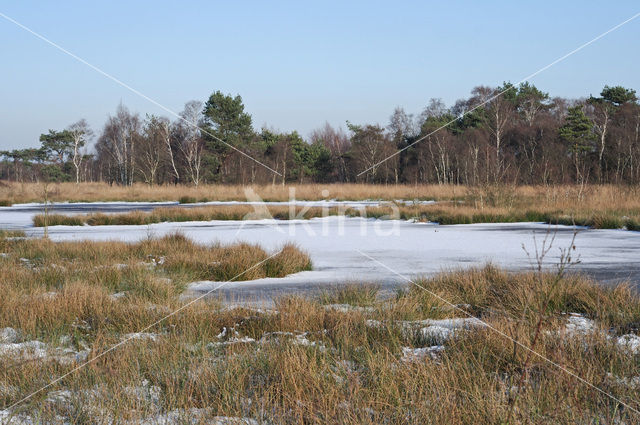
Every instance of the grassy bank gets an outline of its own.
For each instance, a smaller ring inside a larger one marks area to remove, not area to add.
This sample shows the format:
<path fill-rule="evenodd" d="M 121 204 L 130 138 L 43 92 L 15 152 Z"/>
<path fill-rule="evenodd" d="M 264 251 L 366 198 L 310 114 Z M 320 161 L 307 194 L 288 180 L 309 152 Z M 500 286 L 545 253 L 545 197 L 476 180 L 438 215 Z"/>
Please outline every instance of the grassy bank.
<path fill-rule="evenodd" d="M 292 218 L 303 219 L 326 216 L 343 215 L 353 217 L 392 218 L 436 222 L 442 224 L 503 223 L 522 222 L 542 222 L 552 224 L 576 225 L 602 229 L 617 229 L 640 230 L 640 213 L 634 210 L 617 210 L 611 209 L 590 213 L 580 210 L 560 210 L 547 208 L 535 209 L 534 204 L 523 210 L 500 207 L 486 207 L 479 209 L 460 202 L 449 202 L 431 205 L 398 206 L 392 207 L 388 206 L 361 208 L 312 208 L 272 206 L 266 206 L 259 211 L 248 205 L 220 206 L 210 206 L 190 208 L 158 208 L 150 212 L 133 212 L 117 214 L 102 214 L 98 213 L 78 215 L 49 214 L 46 221 L 48 225 L 141 225 L 164 222 L 206 221 L 215 220 L 236 220 L 273 218 L 285 220 Z M 45 216 L 41 214 L 34 216 L 33 222 L 36 227 L 45 226 Z"/>
<path fill-rule="evenodd" d="M 48 198 L 53 202 L 142 201 L 173 201 L 186 203 L 212 201 L 247 201 L 245 189 L 249 188 L 265 201 L 288 201 L 292 195 L 299 200 L 320 200 L 324 199 L 353 200 L 379 199 L 392 201 L 397 199 L 444 200 L 459 200 L 477 208 L 493 207 L 516 208 L 520 209 L 537 205 L 558 209 L 577 208 L 599 211 L 615 206 L 622 209 L 640 209 L 640 186 L 593 185 L 581 186 L 570 185 L 536 186 L 486 185 L 477 187 L 457 185 L 384 185 L 350 184 L 252 185 L 247 186 L 233 185 L 170 186 L 152 186 L 140 184 L 124 187 L 98 183 L 56 183 L 48 185 Z M 43 202 L 43 184 L 30 183 L 0 182 L 0 206 L 28 202 Z"/>
<path fill-rule="evenodd" d="M 591 211 L 580 208 L 571 208 L 559 209 L 533 204 L 519 208 L 487 207 L 479 209 L 468 205 L 460 204 L 438 204 L 421 206 L 399 208 L 401 218 L 435 222 L 442 224 L 504 223 L 525 222 L 540 222 L 551 224 L 571 225 L 584 226 L 599 229 L 615 229 L 640 230 L 640 210 L 610 208 L 597 211 Z"/>
<path fill-rule="evenodd" d="M 400 199 L 439 200 L 437 205 L 400 205 L 397 211 L 386 207 L 368 208 L 366 215 L 370 217 L 380 217 L 396 213 L 401 219 L 414 219 L 450 224 L 531 221 L 565 224 L 574 224 L 598 228 L 625 228 L 637 231 L 640 227 L 640 187 L 604 185 L 578 186 L 490 186 L 474 187 L 447 185 L 390 185 L 338 184 L 324 185 L 312 184 L 288 186 L 241 186 L 205 185 L 200 187 L 174 186 L 151 187 L 146 185 L 135 185 L 131 187 L 119 187 L 96 183 L 70 184 L 64 183 L 50 186 L 49 199 L 53 201 L 175 201 L 186 203 L 205 201 L 246 201 L 245 189 L 249 189 L 265 201 L 288 201 L 292 189 L 297 200 L 318 200 L 325 199 L 354 200 L 375 199 L 392 201 Z M 267 214 L 257 213 L 249 206 L 208 206 L 193 208 L 161 208 L 149 213 L 131 213 L 111 215 L 93 215 L 74 217 L 50 216 L 50 224 L 82 225 L 119 224 L 145 224 L 168 221 L 241 219 L 251 212 L 254 218 L 263 218 Z M 6 205 L 17 202 L 38 202 L 42 200 L 42 187 L 36 184 L 21 185 L 12 183 L 0 186 L 0 198 Z M 267 208 L 271 216 L 281 219 L 289 219 L 289 208 L 272 206 Z M 360 210 L 331 208 L 328 215 L 342 214 L 357 216 L 363 215 Z M 304 219 L 324 215 L 320 208 L 313 208 L 302 214 Z M 43 225 L 42 217 L 36 217 L 36 225 Z"/>
<path fill-rule="evenodd" d="M 138 225 L 167 222 L 258 219 L 272 218 L 286 220 L 290 218 L 308 219 L 325 215 L 347 214 L 352 215 L 360 214 L 358 210 L 349 209 L 331 208 L 325 209 L 318 207 L 307 208 L 297 207 L 291 209 L 287 206 L 272 206 L 261 208 L 258 212 L 251 205 L 235 205 L 231 206 L 211 206 L 188 208 L 173 207 L 169 208 L 158 208 L 148 213 L 139 211 L 117 214 L 104 214 L 98 213 L 74 215 L 52 214 L 48 215 L 47 220 L 48 225 Z M 33 222 L 36 227 L 42 227 L 46 223 L 44 214 L 34 216 Z"/>
<path fill-rule="evenodd" d="M 145 240 L 135 243 L 111 242 L 52 242 L 46 239 L 16 238 L 13 233 L 0 238 L 0 252 L 4 253 L 0 273 L 3 277 L 3 291 L 35 291 L 39 288 L 54 291 L 61 289 L 68 283 L 81 282 L 104 291 L 121 292 L 155 301 L 169 298 L 182 292 L 186 283 L 198 280 L 227 281 L 256 264 L 261 263 L 240 276 L 237 280 L 249 280 L 267 277 L 282 277 L 288 274 L 312 268 L 308 255 L 292 245 L 285 245 L 279 253 L 272 257 L 259 246 L 243 243 L 231 245 L 200 245 L 179 234 Z"/>
<path fill-rule="evenodd" d="M 447 333 L 445 318 L 462 318 L 466 315 L 414 285 L 391 299 L 380 300 L 375 285 L 335 288 L 313 298 L 289 297 L 277 300 L 274 311 L 226 307 L 215 300 L 199 301 L 142 334 L 131 334 L 158 320 L 183 304 L 178 295 L 188 278 L 205 275 L 211 259 L 193 260 L 210 252 L 172 253 L 196 249 L 178 236 L 131 246 L 89 243 L 54 244 L 44 241 L 2 239 L 0 265 L 4 295 L 0 299 L 0 325 L 3 340 L 0 344 L 0 404 L 5 407 L 74 368 L 81 359 L 90 359 L 127 337 L 133 339 L 12 410 L 0 410 L 0 414 L 45 422 L 100 423 L 215 423 L 213 417 L 241 418 L 245 421 L 219 423 L 450 423 L 636 423 L 640 416 L 538 357 L 530 359 L 526 351 L 490 328 L 475 322 Z M 640 353 L 618 343 L 622 335 L 637 333 L 640 320 L 640 298 L 626 287 L 604 288 L 584 278 L 526 274 L 509 275 L 490 266 L 482 269 L 445 274 L 417 283 L 562 366 L 633 407 L 640 407 L 635 381 L 640 374 Z M 10 344 L 37 344 L 46 354 L 8 349 Z M 244 246 L 241 253 L 227 251 L 228 257 L 264 256 Z M 593 328 L 577 329 L 575 321 L 591 323 Z"/>
<path fill-rule="evenodd" d="M 449 199 L 464 196 L 468 189 L 458 186 L 426 185 L 415 186 L 409 185 L 388 186 L 384 185 L 350 184 L 330 184 L 274 185 L 252 185 L 248 186 L 232 185 L 201 185 L 197 188 L 192 186 L 151 186 L 139 183 L 125 187 L 100 183 L 59 183 L 48 185 L 49 199 L 54 202 L 143 201 L 174 201 L 185 203 L 216 201 L 247 201 L 245 189 L 249 188 L 265 201 L 288 201 L 291 196 L 301 200 L 317 200 L 328 199 L 351 200 L 380 199 L 388 200 L 401 199 Z M 28 202 L 43 202 L 43 185 L 35 183 L 0 182 L 0 205 L 5 205 Z"/>

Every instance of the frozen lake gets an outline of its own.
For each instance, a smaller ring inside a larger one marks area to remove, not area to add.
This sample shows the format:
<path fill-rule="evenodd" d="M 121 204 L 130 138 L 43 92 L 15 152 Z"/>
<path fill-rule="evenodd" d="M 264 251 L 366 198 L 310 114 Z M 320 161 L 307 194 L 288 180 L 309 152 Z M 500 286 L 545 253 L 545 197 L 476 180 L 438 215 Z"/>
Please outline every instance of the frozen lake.
<path fill-rule="evenodd" d="M 154 236 L 159 236 L 178 231 L 200 243 L 228 243 L 242 241 L 259 244 L 272 252 L 288 242 L 293 242 L 310 254 L 315 270 L 300 273 L 283 278 L 229 283 L 218 291 L 229 299 L 248 300 L 270 299 L 279 293 L 306 292 L 345 282 L 376 282 L 389 290 L 406 283 L 402 276 L 409 278 L 462 267 L 481 266 L 489 262 L 513 271 L 529 270 L 533 267 L 523 247 L 534 254 L 534 234 L 539 246 L 547 233 L 555 235 L 553 247 L 545 261 L 547 267 L 552 268 L 559 262 L 560 249 L 569 247 L 574 232 L 573 228 L 565 226 L 551 226 L 536 223 L 488 224 L 442 226 L 429 223 L 416 223 L 404 221 L 335 217 L 317 219 L 281 221 L 274 220 L 190 222 L 153 224 L 148 226 L 51 226 L 48 233 L 53 240 L 117 240 L 132 241 Z M 578 255 L 581 263 L 573 267 L 574 271 L 587 273 L 606 284 L 628 279 L 636 285 L 640 282 L 640 233 L 621 230 L 602 230 L 580 229 L 575 241 L 574 257 Z M 33 209 L 12 207 L 0 211 L 0 222 L 3 227 L 24 228 L 28 235 L 40 236 L 44 230 L 31 227 L 25 216 L 34 214 Z M 191 292 L 202 293 L 218 285 L 210 282 L 192 284 Z M 135 205 L 120 203 L 108 207 L 137 209 Z M 379 264 L 366 256 L 372 257 L 385 265 Z M 144 208 L 154 208 L 146 203 Z"/>
<path fill-rule="evenodd" d="M 190 203 L 182 204 L 176 201 L 170 202 L 58 202 L 49 204 L 48 208 L 49 214 L 63 214 L 67 215 L 97 213 L 115 214 L 136 211 L 149 212 L 157 208 L 192 208 L 208 206 L 233 206 L 237 205 L 260 206 L 287 206 L 329 208 L 337 207 L 352 208 L 360 208 L 373 207 L 391 204 L 387 201 L 364 200 L 359 201 L 324 200 L 312 201 L 297 201 L 217 201 Z M 25 204 L 18 204 L 8 207 L 0 207 L 0 229 L 21 229 L 31 227 L 33 216 L 44 213 L 44 204 L 36 203 L 27 203 Z M 410 204 L 431 204 L 435 201 L 410 201 L 398 200 L 397 203 Z"/>

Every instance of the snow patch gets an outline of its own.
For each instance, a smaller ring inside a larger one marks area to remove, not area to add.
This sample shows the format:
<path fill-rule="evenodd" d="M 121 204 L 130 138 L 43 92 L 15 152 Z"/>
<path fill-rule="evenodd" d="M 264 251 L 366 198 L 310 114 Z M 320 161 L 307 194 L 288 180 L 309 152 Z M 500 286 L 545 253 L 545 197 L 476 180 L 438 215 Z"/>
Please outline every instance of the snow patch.
<path fill-rule="evenodd" d="M 4 328 L 0 333 L 0 356 L 26 361 L 37 360 L 52 360 L 57 362 L 62 365 L 67 365 L 84 362 L 88 359 L 90 352 L 88 349 L 76 351 L 71 348 L 51 348 L 46 343 L 36 340 L 20 342 L 20 332 L 12 328 Z"/>
<path fill-rule="evenodd" d="M 608 372 L 607 377 L 608 379 L 616 384 L 621 386 L 625 386 L 634 389 L 640 389 L 640 376 L 630 377 L 619 377 L 612 374 Z"/>
<path fill-rule="evenodd" d="M 467 330 L 477 328 L 482 328 L 487 326 L 484 322 L 476 318 L 472 317 L 470 318 L 458 318 L 442 319 L 438 320 L 430 319 L 414 321 L 399 321 L 390 323 L 399 325 L 406 336 L 413 336 L 417 332 L 420 336 L 438 341 L 440 343 L 444 342 L 454 336 L 455 333 L 461 330 Z M 366 323 L 370 327 L 383 327 L 383 322 L 375 320 L 367 320 Z"/>
<path fill-rule="evenodd" d="M 574 313 L 570 313 L 566 324 L 564 330 L 565 333 L 571 336 L 582 335 L 593 333 L 596 329 L 595 322 L 592 320 L 587 318 L 580 314 Z"/>
<path fill-rule="evenodd" d="M 618 345 L 629 352 L 633 354 L 640 354 L 640 336 L 633 334 L 629 334 L 618 337 L 616 341 Z"/>
<path fill-rule="evenodd" d="M 569 313 L 565 326 L 558 334 L 562 336 L 575 337 L 583 336 L 597 332 L 601 332 L 604 337 L 615 342 L 619 348 L 624 350 L 631 354 L 640 354 L 640 336 L 633 334 L 627 334 L 617 337 L 609 335 L 605 330 L 600 331 L 595 321 L 589 319 L 578 313 Z"/>
<path fill-rule="evenodd" d="M 116 292 L 118 293 L 111 294 L 110 297 L 111 299 L 116 300 L 122 298 L 126 296 L 126 292 Z"/>
<path fill-rule="evenodd" d="M 142 382 L 140 386 L 130 386 L 124 387 L 124 392 L 129 398 L 136 399 L 142 402 L 149 402 L 155 406 L 159 406 L 162 393 L 161 387 L 154 385 L 150 385 L 149 381 L 145 379 Z"/>
<path fill-rule="evenodd" d="M 349 312 L 353 311 L 366 312 L 371 312 L 375 310 L 374 307 L 368 306 L 355 306 L 348 304 L 329 304 L 322 307 L 327 310 L 334 310 L 340 312 Z"/>
<path fill-rule="evenodd" d="M 404 362 L 414 362 L 423 361 L 428 358 L 432 360 L 437 360 L 440 352 L 444 351 L 445 347 L 441 345 L 437 345 L 428 347 L 418 348 L 403 347 L 402 350 L 403 355 L 401 359 Z"/>
<path fill-rule="evenodd" d="M 148 425 L 166 425 L 189 424 L 195 424 L 206 423 L 212 425 L 259 425 L 256 420 L 249 418 L 218 416 L 209 418 L 210 409 L 204 408 L 192 408 L 188 409 L 177 409 L 158 415 L 145 417 L 140 419 L 124 422 L 125 424 Z"/>
<path fill-rule="evenodd" d="M 216 347 L 238 344 L 254 343 L 257 341 L 253 338 L 247 337 L 232 337 L 227 340 L 219 342 L 209 342 L 206 346 L 207 349 L 212 349 Z"/>
<path fill-rule="evenodd" d="M 434 320 L 421 321 L 422 324 L 426 322 L 427 326 L 420 329 L 420 333 L 423 337 L 432 339 L 443 342 L 451 338 L 460 330 L 467 330 L 475 328 L 482 328 L 488 326 L 483 322 L 476 318 L 454 318 L 450 319 Z"/>
<path fill-rule="evenodd" d="M 38 423 L 37 419 L 31 417 L 23 414 L 18 415 L 14 415 L 11 411 L 7 410 L 0 410 L 0 423 L 4 425 L 34 425 Z"/>
<path fill-rule="evenodd" d="M 43 359 L 47 357 L 47 345 L 43 342 L 33 340 L 35 341 L 30 341 L 18 343 L 8 343 L 0 344 L 0 356 L 4 356 L 22 360 L 30 360 Z"/>
<path fill-rule="evenodd" d="M 20 333 L 16 330 L 15 329 L 10 327 L 7 327 L 0 330 L 0 343 L 15 343 L 19 341 L 20 337 Z"/>
<path fill-rule="evenodd" d="M 131 340 L 147 340 L 154 341 L 154 342 L 158 339 L 159 335 L 154 333 L 138 332 L 136 333 L 129 333 L 122 336 L 121 339 L 122 341 Z"/>

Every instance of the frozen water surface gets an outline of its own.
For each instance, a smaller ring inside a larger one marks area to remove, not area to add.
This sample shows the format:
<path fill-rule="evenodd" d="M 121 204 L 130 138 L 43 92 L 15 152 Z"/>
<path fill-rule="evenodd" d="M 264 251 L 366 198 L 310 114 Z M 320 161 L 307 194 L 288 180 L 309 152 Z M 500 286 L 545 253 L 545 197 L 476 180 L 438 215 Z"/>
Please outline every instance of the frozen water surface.
<path fill-rule="evenodd" d="M 161 207 L 170 207 L 191 208 L 207 206 L 233 206 L 240 205 L 259 206 L 263 205 L 270 206 L 286 206 L 293 205 L 301 207 L 323 207 L 327 208 L 338 207 L 353 208 L 374 207 L 391 203 L 387 201 L 368 200 L 356 201 L 328 200 L 311 201 L 295 200 L 290 201 L 216 201 L 181 204 L 175 201 L 171 202 L 59 202 L 48 204 L 48 211 L 52 214 L 63 214 L 68 215 L 94 213 L 102 213 L 111 214 L 138 211 L 148 212 Z M 45 205 L 40 203 L 27 203 L 23 204 L 15 204 L 9 207 L 0 207 L 0 229 L 20 229 L 32 226 L 33 217 L 44 212 Z M 435 201 L 418 201 L 396 200 L 400 204 L 431 204 Z"/>
<path fill-rule="evenodd" d="M 432 223 L 335 217 L 306 220 L 265 220 L 162 223 L 140 226 L 51 226 L 48 235 L 54 240 L 113 240 L 132 241 L 179 232 L 201 243 L 228 243 L 242 241 L 259 244 L 272 252 L 288 242 L 293 242 L 310 254 L 314 270 L 299 273 L 283 278 L 228 283 L 218 291 L 230 299 L 269 299 L 280 293 L 315 291 L 319 288 L 346 282 L 376 282 L 389 290 L 406 283 L 406 278 L 431 275 L 439 271 L 483 265 L 489 262 L 513 271 L 530 270 L 533 266 L 523 247 L 534 254 L 534 234 L 539 247 L 546 235 L 555 235 L 554 245 L 545 260 L 545 266 L 551 270 L 559 261 L 560 248 L 569 248 L 575 229 L 567 226 L 552 226 L 536 223 L 483 224 L 442 226 Z M 571 253 L 581 261 L 571 269 L 589 274 L 605 284 L 629 279 L 636 286 L 640 281 L 640 233 L 622 230 L 598 230 L 580 228 L 575 241 L 576 250 Z M 28 235 L 42 235 L 43 229 L 31 227 L 25 215 L 37 213 L 40 206 L 20 206 L 0 209 L 0 227 L 24 228 Z M 103 210 L 153 208 L 153 204 L 109 203 Z M 193 293 L 201 293 L 220 285 L 210 282 L 195 282 L 190 289 Z M 97 208 L 94 203 L 89 207 L 73 204 L 62 204 L 74 211 L 87 212 L 86 208 Z M 316 205 L 324 201 L 309 203 Z"/>

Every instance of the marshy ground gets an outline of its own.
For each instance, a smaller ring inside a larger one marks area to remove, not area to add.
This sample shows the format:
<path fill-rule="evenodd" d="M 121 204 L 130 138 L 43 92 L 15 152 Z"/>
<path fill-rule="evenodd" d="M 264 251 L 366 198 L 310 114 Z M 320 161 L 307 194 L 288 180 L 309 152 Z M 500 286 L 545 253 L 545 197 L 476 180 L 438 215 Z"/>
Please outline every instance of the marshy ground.
<path fill-rule="evenodd" d="M 178 222 L 261 218 L 250 205 L 193 206 L 193 202 L 246 200 L 242 187 L 221 186 L 149 188 L 140 184 L 130 188 L 62 184 L 53 186 L 47 198 L 54 201 L 177 201 L 183 204 L 121 214 L 47 215 L 47 224 L 88 224 L 92 227 L 51 228 L 50 239 L 40 237 L 43 230 L 26 223 L 26 233 L 3 231 L 0 236 L 0 422 L 14 424 L 51 423 L 77 424 L 128 423 L 162 424 L 363 423 L 469 423 L 640 423 L 640 298 L 634 285 L 625 282 L 606 286 L 579 273 L 532 271 L 521 249 L 527 231 L 549 238 L 548 226 L 516 225 L 518 234 L 503 232 L 494 242 L 492 226 L 440 226 L 404 222 L 406 233 L 381 239 L 385 250 L 377 252 L 371 235 L 359 236 L 361 219 L 349 219 L 355 230 L 341 239 L 332 234 L 312 239 L 333 254 L 315 259 L 303 244 L 288 244 L 254 221 L 241 227 L 200 223 L 178 227 Z M 352 208 L 331 207 L 328 214 L 437 221 L 444 224 L 531 221 L 636 230 L 640 209 L 636 188 L 617 186 L 508 187 L 307 185 L 296 187 L 297 199 L 381 200 L 395 203 Z M 425 256 L 439 269 L 448 257 L 468 269 L 437 274 L 391 287 L 360 280 L 327 282 L 313 291 L 297 291 L 309 284 L 306 280 L 287 294 L 270 293 L 270 302 L 233 303 L 233 299 L 220 284 L 237 289 L 273 278 L 304 276 L 349 262 L 362 277 L 368 271 L 380 277 L 382 271 L 352 248 L 362 249 L 401 272 L 416 271 L 419 263 L 405 251 L 420 255 L 427 240 L 445 257 Z M 621 269 L 637 253 L 635 233 L 616 230 L 585 230 L 576 243 L 587 265 Z M 497 257 L 527 263 L 514 272 L 461 257 L 458 248 L 472 245 L 485 252 L 498 246 Z M 3 204 L 41 201 L 38 184 L 0 187 Z M 263 200 L 288 201 L 289 187 L 267 186 L 253 188 Z M 573 248 L 574 228 L 557 230 L 556 248 Z M 262 212 L 277 219 L 289 219 L 290 206 L 270 205 Z M 326 208 L 292 208 L 303 220 L 324 215 Z M 238 231 L 250 232 L 255 243 L 237 243 Z M 397 200 L 439 201 L 433 205 L 401 203 Z M 370 225 L 391 226 L 394 220 L 373 220 Z M 113 238 L 116 231 L 123 241 L 99 241 Z M 191 290 L 198 281 L 204 290 Z M 35 216 L 36 226 L 45 218 Z M 322 219 L 311 226 L 324 226 Z"/>
<path fill-rule="evenodd" d="M 282 296 L 268 309 L 235 307 L 212 298 L 201 300 L 162 320 L 189 300 L 179 297 L 188 281 L 214 276 L 218 280 L 230 279 L 271 254 L 253 245 L 201 247 L 178 235 L 131 244 L 108 242 L 52 242 L 5 233 L 0 241 L 3 295 L 0 299 L 0 384 L 0 400 L 6 408 L 89 360 L 87 365 L 11 409 L 1 410 L 1 420 L 11 423 L 445 423 L 638 423 L 640 372 L 640 298 L 627 285 L 605 288 L 583 277 L 543 273 L 508 274 L 492 266 L 446 274 L 418 281 L 390 298 L 380 299 L 376 285 L 359 284 L 330 289 L 310 297 Z M 290 273 L 310 267 L 307 255 L 291 245 L 250 272 L 252 278 Z M 100 354 L 122 341 L 128 341 L 105 355 Z M 615 400 L 584 383 L 597 386 Z M 581 378 L 565 373 L 558 365 Z M 532 347 L 536 356 L 522 347 Z"/>
<path fill-rule="evenodd" d="M 247 201 L 247 187 L 256 196 L 263 201 L 315 200 L 331 199 L 353 201 L 370 199 L 390 201 L 403 200 L 436 200 L 437 204 L 400 205 L 397 210 L 385 206 L 366 208 L 367 217 L 382 217 L 397 214 L 395 218 L 424 220 L 448 224 L 534 221 L 555 224 L 583 225 L 596 228 L 626 228 L 632 230 L 640 229 L 640 192 L 637 186 L 595 185 L 578 186 L 569 185 L 529 186 L 489 185 L 476 187 L 455 185 L 380 185 L 350 184 L 258 185 L 254 186 L 204 185 L 199 187 L 134 185 L 129 187 L 111 186 L 101 183 L 58 183 L 47 188 L 47 198 L 51 201 L 87 202 L 106 201 L 175 201 L 185 204 L 213 201 Z M 254 210 L 248 206 L 210 206 L 194 209 L 157 210 L 149 213 L 127 213 L 112 217 L 97 215 L 72 218 L 56 217 L 50 222 L 57 224 L 144 224 L 156 222 L 225 219 L 239 219 Z M 43 186 L 35 183 L 6 183 L 0 189 L 0 204 L 9 205 L 24 202 L 43 202 Z M 268 212 L 279 218 L 289 218 L 289 208 L 270 207 Z M 336 208 L 330 214 L 344 213 L 357 216 L 363 215 L 363 209 L 344 209 L 340 211 Z M 304 218 L 315 217 L 323 212 L 319 209 L 312 209 L 304 213 Z M 36 220 L 37 225 L 43 224 L 41 218 Z"/>

